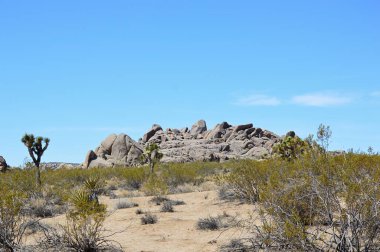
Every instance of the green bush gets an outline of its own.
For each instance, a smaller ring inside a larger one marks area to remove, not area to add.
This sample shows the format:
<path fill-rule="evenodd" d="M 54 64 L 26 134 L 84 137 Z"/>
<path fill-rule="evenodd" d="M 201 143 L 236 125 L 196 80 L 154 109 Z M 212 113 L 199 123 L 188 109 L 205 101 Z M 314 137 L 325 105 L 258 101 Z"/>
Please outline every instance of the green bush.
<path fill-rule="evenodd" d="M 19 192 L 14 191 L 10 188 L 1 188 L 0 191 L 1 195 L 0 200 L 0 250 L 3 249 L 6 251 L 13 251 L 21 248 L 23 235 L 27 227 L 27 220 L 22 212 L 22 208 L 25 199 L 25 195 Z"/>
<path fill-rule="evenodd" d="M 149 196 L 153 196 L 166 195 L 168 191 L 168 187 L 164 180 L 160 177 L 153 173 L 154 174 L 151 174 L 147 180 L 143 185 L 142 189 L 145 194 Z"/>
<path fill-rule="evenodd" d="M 252 246 L 257 249 L 285 249 L 289 251 L 324 251 L 328 250 L 341 251 L 376 251 L 380 249 L 380 214 L 380 182 L 380 156 L 361 155 L 352 153 L 338 156 L 332 156 L 327 153 L 322 155 L 308 154 L 289 162 L 269 160 L 259 163 L 252 163 L 251 172 L 247 172 L 248 168 L 235 170 L 236 176 L 245 177 L 237 183 L 232 179 L 232 183 L 243 191 L 253 186 L 251 181 L 259 181 L 258 203 L 261 225 L 252 224 L 251 229 L 253 233 Z M 257 169 L 267 167 L 266 169 Z"/>
<path fill-rule="evenodd" d="M 291 161 L 300 157 L 311 149 L 312 147 L 308 141 L 304 140 L 303 140 L 297 136 L 286 136 L 286 137 L 273 147 L 273 154 L 278 155 L 282 158 L 286 160 Z"/>

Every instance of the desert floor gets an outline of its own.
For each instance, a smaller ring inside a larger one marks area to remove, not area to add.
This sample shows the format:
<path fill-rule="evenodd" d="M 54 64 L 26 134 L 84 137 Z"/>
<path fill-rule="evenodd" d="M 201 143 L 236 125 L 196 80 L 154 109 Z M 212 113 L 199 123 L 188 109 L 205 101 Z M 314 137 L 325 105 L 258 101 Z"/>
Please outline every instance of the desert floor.
<path fill-rule="evenodd" d="M 185 205 L 174 206 L 174 212 L 160 212 L 161 207 L 149 201 L 152 197 L 134 197 L 111 199 L 108 197 L 101 197 L 99 202 L 107 204 L 110 213 L 105 222 L 105 228 L 111 233 L 116 233 L 109 238 L 119 243 L 124 251 L 217 251 L 223 245 L 228 243 L 231 239 L 244 237 L 248 236 L 246 232 L 243 228 L 232 227 L 211 231 L 198 230 L 196 224 L 200 218 L 221 215 L 225 213 L 231 216 L 236 216 L 236 220 L 243 222 L 248 218 L 250 213 L 254 210 L 254 206 L 237 202 L 224 201 L 219 199 L 216 191 L 203 191 L 169 195 L 168 198 L 174 200 L 181 200 L 185 202 Z M 135 213 L 137 209 L 141 209 L 145 212 L 149 212 L 158 216 L 158 220 L 157 224 L 142 225 L 140 219 L 142 216 Z M 47 218 L 41 221 L 52 226 L 65 222 L 65 215 L 61 215 L 51 218 Z M 127 200 L 140 205 L 137 207 L 115 210 L 115 206 L 121 200 Z M 34 243 L 37 237 L 29 237 L 29 243 Z"/>

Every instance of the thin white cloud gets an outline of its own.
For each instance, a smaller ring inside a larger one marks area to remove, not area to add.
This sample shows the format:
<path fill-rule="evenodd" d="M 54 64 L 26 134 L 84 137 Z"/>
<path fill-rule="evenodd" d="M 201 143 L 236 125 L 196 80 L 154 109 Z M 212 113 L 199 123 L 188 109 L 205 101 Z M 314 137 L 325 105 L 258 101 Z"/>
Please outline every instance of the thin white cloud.
<path fill-rule="evenodd" d="M 280 104 L 281 104 L 281 102 L 278 98 L 270 96 L 264 95 L 250 95 L 252 96 L 243 97 L 239 99 L 235 102 L 235 105 L 244 106 L 276 106 Z"/>
<path fill-rule="evenodd" d="M 312 94 L 307 94 L 295 96 L 292 97 L 291 101 L 296 104 L 308 106 L 323 107 L 344 105 L 352 102 L 352 98 L 346 95 L 327 93 L 314 93 Z"/>

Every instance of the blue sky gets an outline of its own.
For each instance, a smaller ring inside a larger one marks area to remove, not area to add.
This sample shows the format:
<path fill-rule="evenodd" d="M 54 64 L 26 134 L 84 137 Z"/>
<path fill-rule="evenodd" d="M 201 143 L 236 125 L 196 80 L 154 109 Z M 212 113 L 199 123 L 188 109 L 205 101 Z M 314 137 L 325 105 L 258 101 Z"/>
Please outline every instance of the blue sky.
<path fill-rule="evenodd" d="M 50 137 L 52 143 L 42 159 L 49 161 L 82 162 L 87 151 L 96 147 L 108 134 L 125 132 L 137 140 L 155 123 L 161 124 L 164 128 L 190 126 L 198 119 L 205 119 L 210 127 L 224 120 L 234 124 L 251 122 L 256 126 L 271 130 L 281 135 L 292 129 L 302 137 L 315 132 L 320 123 L 330 125 L 333 132 L 331 149 L 366 149 L 370 146 L 380 152 L 380 28 L 379 1 L 324 0 L 312 1 L 207 1 L 156 1 L 12 1 L 0 0 L 0 91 L 1 97 L 0 152 L 11 165 L 20 165 L 28 154 L 20 139 L 25 132 Z"/>

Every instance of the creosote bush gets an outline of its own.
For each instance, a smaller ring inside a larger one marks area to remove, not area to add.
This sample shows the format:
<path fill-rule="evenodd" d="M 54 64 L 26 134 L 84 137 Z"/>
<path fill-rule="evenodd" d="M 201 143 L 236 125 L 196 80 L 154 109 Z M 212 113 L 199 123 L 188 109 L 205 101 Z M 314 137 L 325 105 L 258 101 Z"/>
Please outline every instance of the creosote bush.
<path fill-rule="evenodd" d="M 22 248 L 22 239 L 26 230 L 28 226 L 28 221 L 22 213 L 22 208 L 25 199 L 25 195 L 21 193 L 12 191 L 11 188 L 0 188 L 1 195 L 0 200 L 0 250 L 3 249 L 6 251 L 14 251 Z"/>
<path fill-rule="evenodd" d="M 258 193 L 256 202 L 260 210 L 260 225 L 253 223 L 248 227 L 252 232 L 251 246 L 254 250 L 277 249 L 283 249 L 290 251 L 373 251 L 380 250 L 380 188 L 380 157 L 352 153 L 335 156 L 330 155 L 326 152 L 311 152 L 290 162 L 280 160 L 276 161 L 272 160 L 251 163 L 251 167 L 243 170 L 238 169 L 233 171 L 245 178 L 238 181 L 232 180 L 234 186 L 244 192 L 253 187 L 251 181 L 259 181 Z M 261 168 L 270 165 L 261 172 Z"/>
<path fill-rule="evenodd" d="M 215 217 L 211 216 L 205 218 L 201 218 L 198 220 L 196 225 L 199 230 L 218 230 L 222 228 L 226 228 L 231 226 L 234 225 L 235 218 L 225 213 L 222 214 Z"/>
<path fill-rule="evenodd" d="M 141 223 L 142 225 L 153 224 L 157 223 L 158 219 L 157 216 L 150 213 L 145 213 L 144 216 L 141 217 Z"/>
<path fill-rule="evenodd" d="M 155 174 L 151 174 L 147 180 L 143 185 L 142 189 L 145 194 L 149 196 L 151 195 L 156 196 L 163 195 L 167 194 L 168 190 L 168 187 L 164 180 L 160 177 Z"/>
<path fill-rule="evenodd" d="M 153 203 L 157 205 L 161 205 L 164 202 L 170 201 L 170 199 L 164 196 L 156 196 L 154 197 L 148 201 L 152 203 Z"/>
<path fill-rule="evenodd" d="M 118 201 L 115 207 L 115 209 L 123 209 L 136 207 L 140 206 L 136 203 L 124 200 L 119 200 L 121 201 Z"/>
<path fill-rule="evenodd" d="M 161 212 L 174 212 L 174 208 L 172 202 L 170 201 L 165 201 L 162 206 L 161 208 Z"/>
<path fill-rule="evenodd" d="M 138 209 L 134 212 L 138 215 L 142 214 L 145 212 L 141 209 Z"/>

